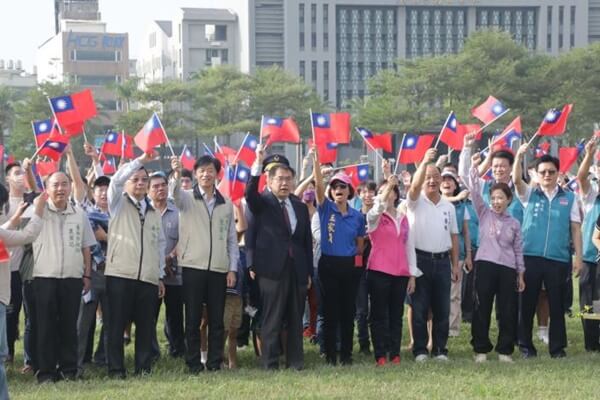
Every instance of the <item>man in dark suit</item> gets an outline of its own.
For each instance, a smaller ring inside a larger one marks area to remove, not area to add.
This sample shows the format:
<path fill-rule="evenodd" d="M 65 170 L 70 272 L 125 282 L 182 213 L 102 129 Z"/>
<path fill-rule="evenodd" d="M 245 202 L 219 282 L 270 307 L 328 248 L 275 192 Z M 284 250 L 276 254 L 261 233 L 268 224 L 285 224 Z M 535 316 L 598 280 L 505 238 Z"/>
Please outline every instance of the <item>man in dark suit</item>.
<path fill-rule="evenodd" d="M 295 173 L 284 156 L 273 155 L 265 159 L 263 147 L 259 144 L 256 151 L 257 157 L 252 169 L 252 176 L 247 186 L 245 195 L 248 206 L 255 218 L 255 232 L 253 262 L 253 270 L 256 275 L 261 295 L 261 315 L 262 364 L 265 369 L 278 369 L 279 363 L 281 330 L 285 320 L 288 339 L 285 344 L 286 368 L 302 369 L 304 365 L 303 349 L 302 318 L 307 289 L 311 285 L 312 268 L 312 241 L 308 209 L 298 198 L 292 195 Z M 260 173 L 268 167 L 267 188 L 262 194 L 258 192 Z"/>

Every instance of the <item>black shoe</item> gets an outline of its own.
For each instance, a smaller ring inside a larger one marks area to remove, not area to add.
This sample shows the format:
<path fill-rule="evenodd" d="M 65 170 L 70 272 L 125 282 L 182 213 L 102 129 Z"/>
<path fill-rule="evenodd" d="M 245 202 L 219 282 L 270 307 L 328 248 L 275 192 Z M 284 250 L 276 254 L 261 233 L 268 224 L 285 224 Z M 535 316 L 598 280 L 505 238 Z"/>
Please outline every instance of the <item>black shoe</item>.
<path fill-rule="evenodd" d="M 126 378 L 126 372 L 124 371 L 111 371 L 108 373 L 108 377 L 111 379 L 116 379 L 125 380 Z"/>
<path fill-rule="evenodd" d="M 195 375 L 200 373 L 204 371 L 205 368 L 203 364 L 201 364 L 197 366 L 189 366 L 188 369 L 190 374 L 194 374 Z"/>
<path fill-rule="evenodd" d="M 565 351 L 562 350 L 554 354 L 551 354 L 551 358 L 553 359 L 566 358 L 566 356 L 567 356 Z"/>
<path fill-rule="evenodd" d="M 340 364 L 343 366 L 351 366 L 353 363 L 353 361 L 351 357 L 349 357 L 340 360 Z"/>
<path fill-rule="evenodd" d="M 40 374 L 38 370 L 37 377 L 38 384 L 49 383 L 55 383 L 56 381 L 57 380 L 55 375 L 53 374 Z"/>
<path fill-rule="evenodd" d="M 524 359 L 532 359 L 537 357 L 537 353 L 532 351 L 521 351 L 522 357 Z"/>

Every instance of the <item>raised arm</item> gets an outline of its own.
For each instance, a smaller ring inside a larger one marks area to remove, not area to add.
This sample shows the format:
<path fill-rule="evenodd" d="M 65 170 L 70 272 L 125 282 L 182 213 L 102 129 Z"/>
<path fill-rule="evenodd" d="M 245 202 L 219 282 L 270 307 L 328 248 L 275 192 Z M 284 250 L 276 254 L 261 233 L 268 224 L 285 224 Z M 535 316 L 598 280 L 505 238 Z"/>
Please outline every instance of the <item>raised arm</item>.
<path fill-rule="evenodd" d="M 471 152 L 471 148 L 474 144 L 475 136 L 472 132 L 464 136 L 463 143 L 463 148 L 459 155 L 458 171 L 459 177 L 466 185 L 469 177 Z"/>
<path fill-rule="evenodd" d="M 67 166 L 68 172 L 71 177 L 73 184 L 73 195 L 75 200 L 77 204 L 81 204 L 84 200 L 87 193 L 87 188 L 81 176 L 77 162 L 72 149 L 70 143 L 67 147 L 66 154 Z"/>
<path fill-rule="evenodd" d="M 22 163 L 22 167 L 25 172 L 26 178 L 26 182 L 29 188 L 32 192 L 39 192 L 34 174 L 32 168 L 31 168 L 33 160 L 29 159 L 30 158 L 25 158 Z"/>
<path fill-rule="evenodd" d="M 124 187 L 127 180 L 146 163 L 150 161 L 155 157 L 155 153 L 153 151 L 151 154 L 145 153 L 128 163 L 119 168 L 112 178 L 108 188 L 107 196 L 110 213 L 113 215 L 117 212 L 123 197 Z"/>
<path fill-rule="evenodd" d="M 425 180 L 426 171 L 428 164 L 432 162 L 435 158 L 437 154 L 437 150 L 435 148 L 431 148 L 426 151 L 423 161 L 420 163 L 418 168 L 414 175 L 408 194 L 409 199 L 414 202 L 418 200 L 423 184 Z"/>
<path fill-rule="evenodd" d="M 325 201 L 325 187 L 322 174 L 320 160 L 319 161 L 318 151 L 314 151 L 313 156 L 314 161 L 313 164 L 313 173 L 315 180 L 315 187 L 317 204 L 322 205 Z"/>
<path fill-rule="evenodd" d="M 522 166 L 524 158 L 528 148 L 528 144 L 526 143 L 520 146 L 516 154 L 513 166 L 512 177 L 518 196 L 521 198 L 525 197 L 527 193 L 527 184 L 523 181 L 522 176 Z"/>
<path fill-rule="evenodd" d="M 245 189 L 245 196 L 248 207 L 251 212 L 255 216 L 262 212 L 263 206 L 263 201 L 258 191 L 258 187 L 262 170 L 262 166 L 264 159 L 264 145 L 259 143 L 256 148 L 256 157 L 251 169 L 251 177 Z"/>
<path fill-rule="evenodd" d="M 577 178 L 582 195 L 584 196 L 588 194 L 591 187 L 590 183 L 588 179 L 589 170 L 592 165 L 594 161 L 594 156 L 596 151 L 597 145 L 597 139 L 594 137 L 586 143 L 585 148 L 585 154 L 583 159 L 578 169 Z"/>
<path fill-rule="evenodd" d="M 392 175 L 387 180 L 387 184 L 384 189 L 382 193 L 376 196 L 373 207 L 367 212 L 367 227 L 368 232 L 374 231 L 377 227 L 379 223 L 380 218 L 382 214 L 385 210 L 390 194 L 393 192 L 393 188 L 398 185 L 398 181 L 396 176 Z"/>
<path fill-rule="evenodd" d="M 171 179 L 169 181 L 169 195 L 174 201 L 177 208 L 181 211 L 187 211 L 191 207 L 193 199 L 191 195 L 181 190 L 180 180 L 182 167 L 180 159 L 178 156 L 171 156 L 171 168 L 173 172 Z"/>

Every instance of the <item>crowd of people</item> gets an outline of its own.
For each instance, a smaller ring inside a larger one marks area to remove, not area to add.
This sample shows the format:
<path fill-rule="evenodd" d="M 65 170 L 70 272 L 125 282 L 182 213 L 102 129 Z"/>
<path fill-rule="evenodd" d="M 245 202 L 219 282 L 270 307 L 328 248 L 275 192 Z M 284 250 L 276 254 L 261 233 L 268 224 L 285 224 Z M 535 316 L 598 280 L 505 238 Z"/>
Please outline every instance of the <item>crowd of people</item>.
<path fill-rule="evenodd" d="M 84 145 L 93 166 L 83 178 L 71 149 L 66 150 L 66 169 L 46 176 L 43 190 L 37 189 L 31 160 L 6 165 L 6 189 L 0 186 L 0 203 L 3 221 L 0 237 L 11 256 L 0 268 L 0 397 L 8 395 L 3 361 L 14 362 L 20 312 L 24 307 L 24 373 L 33 373 L 39 383 L 81 378 L 89 361 L 106 366 L 109 377 L 127 377 L 124 349 L 135 331 L 134 374 L 148 374 L 161 355 L 156 326 L 162 302 L 165 306 L 164 332 L 170 357 L 182 358 L 191 373 L 238 367 L 236 347 L 252 338 L 257 357 L 264 369 L 304 369 L 305 338 L 316 344 L 327 365 L 352 365 L 356 322 L 360 352 L 373 355 L 375 365 L 400 364 L 405 306 L 414 361 L 449 361 L 448 338 L 460 334 L 462 321 L 469 321 L 475 362 L 484 362 L 494 349 L 500 361 L 510 363 L 516 345 L 526 359 L 538 355 L 532 340 L 536 310 L 541 328 L 547 325 L 548 352 L 552 358 L 566 357 L 567 337 L 565 317 L 572 303 L 572 272 L 579 275 L 580 308 L 588 309 L 600 296 L 596 259 L 600 245 L 600 198 L 594 163 L 596 140 L 589 140 L 578 173 L 579 193 L 571 191 L 559 172 L 559 161 L 548 154 L 536 159 L 524 176 L 523 165 L 528 146 L 524 143 L 517 151 L 495 150 L 482 157 L 472 135 L 467 135 L 457 166 L 430 148 L 412 176 L 408 171 L 393 176 L 389 161 L 383 161 L 383 181 L 364 181 L 356 188 L 351 177 L 329 165 L 322 165 L 315 150 L 306 157 L 299 177 L 283 155 L 267 155 L 259 143 L 243 200 L 233 202 L 216 188 L 223 165 L 209 154 L 198 158 L 192 171 L 183 169 L 179 157 L 171 157 L 169 172 L 147 170 L 146 165 L 157 156 L 150 152 L 121 165 L 112 177 L 103 175 L 95 148 Z M 600 351 L 599 323 L 583 321 L 585 351 Z M 490 335 L 494 303 L 499 333 L 494 345 Z M 95 331 L 99 329 L 99 341 L 94 352 Z M 260 186 L 263 173 L 266 177 L 266 188 Z"/>

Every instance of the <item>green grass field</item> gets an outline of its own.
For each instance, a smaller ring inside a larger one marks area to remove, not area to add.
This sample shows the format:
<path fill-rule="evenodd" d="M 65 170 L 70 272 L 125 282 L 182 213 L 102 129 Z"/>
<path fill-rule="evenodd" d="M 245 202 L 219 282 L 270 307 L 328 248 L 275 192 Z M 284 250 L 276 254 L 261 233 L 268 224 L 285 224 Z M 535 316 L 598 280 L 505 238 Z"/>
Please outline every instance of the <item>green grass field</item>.
<path fill-rule="evenodd" d="M 326 367 L 314 345 L 305 343 L 306 370 L 301 372 L 290 371 L 266 372 L 260 370 L 252 349 L 248 348 L 239 352 L 240 370 L 203 373 L 198 376 L 189 376 L 182 360 L 174 360 L 164 356 L 158 362 L 151 376 L 141 377 L 130 376 L 126 381 L 111 380 L 106 377 L 106 370 L 91 366 L 87 370 L 83 381 L 38 385 L 33 376 L 19 374 L 22 363 L 22 342 L 18 342 L 17 359 L 13 367 L 8 368 L 9 391 L 13 399 L 185 399 L 216 398 L 231 399 L 244 398 L 261 399 L 302 398 L 452 399 L 461 398 L 544 399 L 600 399 L 600 354 L 587 354 L 583 349 L 583 338 L 580 320 L 576 317 L 567 319 L 569 344 L 567 358 L 558 360 L 550 359 L 542 342 L 535 341 L 540 356 L 535 360 L 521 360 L 516 353 L 514 365 L 499 364 L 494 353 L 486 364 L 481 365 L 473 363 L 470 345 L 470 325 L 463 324 L 460 338 L 450 338 L 449 347 L 451 361 L 447 363 L 430 362 L 417 365 L 407 350 L 403 349 L 401 365 L 375 368 L 373 358 L 355 354 L 353 367 Z M 133 358 L 133 344 L 126 347 L 127 362 L 131 373 Z M 159 337 L 163 349 L 167 346 L 160 326 Z"/>

